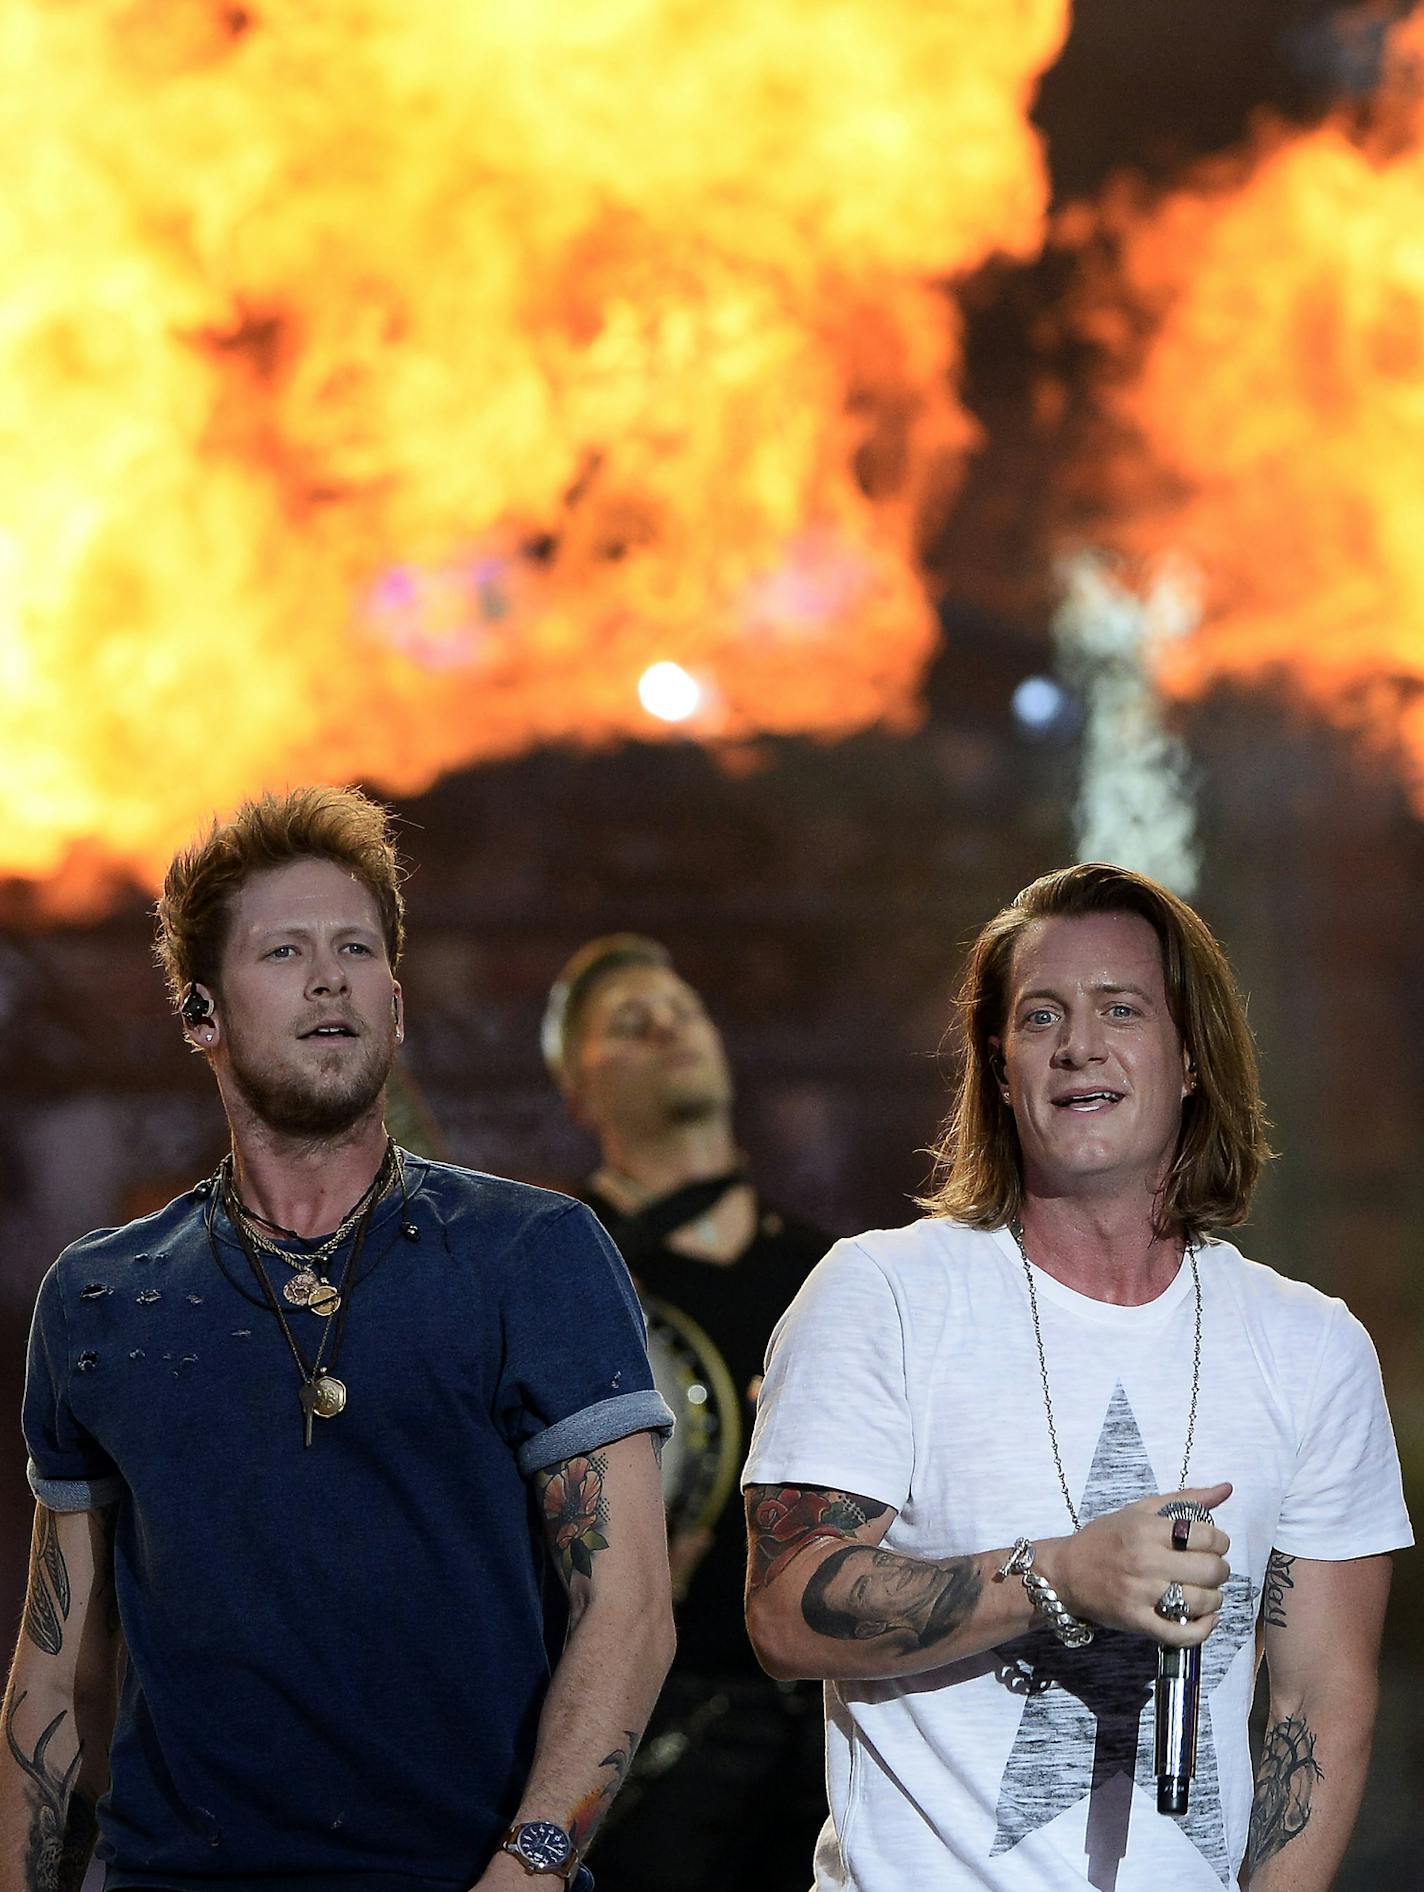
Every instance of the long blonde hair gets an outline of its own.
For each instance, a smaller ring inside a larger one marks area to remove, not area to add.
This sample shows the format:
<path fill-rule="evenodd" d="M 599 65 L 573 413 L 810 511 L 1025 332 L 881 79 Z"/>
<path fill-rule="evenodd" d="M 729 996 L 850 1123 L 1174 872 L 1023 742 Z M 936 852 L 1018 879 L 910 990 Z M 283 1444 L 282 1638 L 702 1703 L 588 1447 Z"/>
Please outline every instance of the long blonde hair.
<path fill-rule="evenodd" d="M 1037 879 L 985 925 L 972 945 L 956 1005 L 963 1055 L 953 1105 L 935 1146 L 933 1187 L 919 1204 L 930 1213 L 986 1229 L 1004 1226 L 1019 1214 L 1023 1189 L 1020 1149 L 1014 1118 L 1001 1094 L 990 1040 L 1003 1035 L 1014 950 L 1028 927 L 1040 919 L 1118 912 L 1138 914 L 1152 926 L 1161 946 L 1167 1002 L 1198 1083 L 1185 1102 L 1178 1146 L 1156 1210 L 1159 1233 L 1179 1225 L 1193 1239 L 1212 1227 L 1234 1227 L 1245 1221 L 1262 1165 L 1270 1157 L 1257 1058 L 1239 991 L 1220 945 L 1194 910 L 1159 883 L 1115 865 L 1088 863 L 1059 870 Z"/>

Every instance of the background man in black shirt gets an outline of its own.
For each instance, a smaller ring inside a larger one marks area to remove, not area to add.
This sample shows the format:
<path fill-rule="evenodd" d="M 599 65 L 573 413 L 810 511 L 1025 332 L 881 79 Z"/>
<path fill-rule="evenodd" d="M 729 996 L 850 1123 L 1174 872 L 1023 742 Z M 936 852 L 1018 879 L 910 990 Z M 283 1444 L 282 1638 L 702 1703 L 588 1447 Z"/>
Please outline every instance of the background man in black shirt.
<path fill-rule="evenodd" d="M 761 1197 L 737 1148 L 732 1123 L 733 1084 L 722 1040 L 698 995 L 677 973 L 664 946 L 635 934 L 594 939 L 571 958 L 554 985 L 544 1021 L 543 1050 L 572 1116 L 596 1141 L 602 1162 L 579 1193 L 597 1212 L 624 1255 L 648 1310 L 658 1384 L 678 1412 L 680 1431 L 665 1466 L 674 1579 L 680 1594 L 678 1658 L 613 1824 L 605 1827 L 594 1864 L 613 1892 L 662 1892 L 674 1881 L 688 1892 L 746 1883 L 768 1892 L 802 1892 L 811 1844 L 825 1816 L 819 1704 L 815 1691 L 768 1680 L 755 1662 L 741 1617 L 746 1545 L 735 1505 L 728 1506 L 770 1331 L 832 1237 Z"/>

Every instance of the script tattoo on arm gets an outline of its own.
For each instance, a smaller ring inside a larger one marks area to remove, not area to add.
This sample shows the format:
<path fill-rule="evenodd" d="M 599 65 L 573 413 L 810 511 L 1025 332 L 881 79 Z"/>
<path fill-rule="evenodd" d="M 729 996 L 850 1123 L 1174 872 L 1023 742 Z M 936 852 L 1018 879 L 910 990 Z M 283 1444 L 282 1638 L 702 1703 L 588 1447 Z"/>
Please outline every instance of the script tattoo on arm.
<path fill-rule="evenodd" d="M 30 1640 L 45 1654 L 57 1656 L 63 1648 L 64 1630 L 71 1608 L 71 1584 L 67 1565 L 60 1543 L 55 1514 L 45 1506 L 38 1506 L 36 1513 L 29 1582 L 24 1611 L 24 1629 Z"/>
<path fill-rule="evenodd" d="M 1273 1549 L 1269 1556 L 1264 1579 L 1264 1621 L 1267 1627 L 1287 1628 L 1287 1592 L 1295 1587 L 1291 1573 L 1296 1557 Z"/>
<path fill-rule="evenodd" d="M 625 1743 L 606 1756 L 599 1764 L 600 1769 L 611 1770 L 609 1778 L 584 1796 L 575 1808 L 568 1825 L 568 1830 L 577 1850 L 581 1853 L 585 1850 L 621 1787 L 632 1765 L 639 1743 L 640 1736 L 633 1730 L 624 1730 Z"/>
<path fill-rule="evenodd" d="M 1315 1758 L 1316 1739 L 1303 1716 L 1288 1715 L 1267 1731 L 1257 1772 L 1254 1798 L 1249 1825 L 1247 1856 L 1252 1873 L 1302 1832 L 1310 1820 L 1312 1787 L 1325 1774 Z"/>
<path fill-rule="evenodd" d="M 536 1482 L 546 1535 L 566 1586 L 571 1586 L 576 1577 L 591 1578 L 594 1557 L 608 1546 L 608 1509 L 603 1488 L 608 1461 L 601 1454 L 578 1455 L 536 1474 Z"/>
<path fill-rule="evenodd" d="M 751 1595 L 766 1587 L 803 1548 L 823 1539 L 851 1540 L 855 1532 L 884 1514 L 890 1507 L 878 1501 L 847 1492 L 814 1487 L 751 1486 L 746 1495 L 750 1545 L 748 1590 Z"/>
<path fill-rule="evenodd" d="M 40 1735 L 32 1753 L 27 1754 L 15 1736 L 15 1719 L 27 1693 L 21 1690 L 13 1699 L 6 1714 L 5 1733 L 11 1756 L 29 1780 L 30 1823 L 25 1837 L 24 1884 L 27 1892 L 79 1892 L 97 1832 L 95 1809 L 74 1787 L 82 1759 L 82 1745 L 62 1774 L 49 1764 L 49 1747 L 69 1715 L 66 1709 L 55 1715 Z"/>

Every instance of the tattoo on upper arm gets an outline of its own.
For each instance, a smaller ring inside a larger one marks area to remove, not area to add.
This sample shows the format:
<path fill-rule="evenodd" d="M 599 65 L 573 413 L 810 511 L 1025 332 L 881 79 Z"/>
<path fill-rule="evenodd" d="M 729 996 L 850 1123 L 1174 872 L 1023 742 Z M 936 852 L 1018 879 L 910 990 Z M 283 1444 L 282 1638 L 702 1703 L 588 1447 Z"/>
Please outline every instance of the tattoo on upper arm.
<path fill-rule="evenodd" d="M 1273 1549 L 1269 1556 L 1264 1579 L 1264 1593 L 1263 1616 L 1267 1627 L 1287 1628 L 1287 1592 L 1295 1587 L 1291 1573 L 1296 1557 Z"/>
<path fill-rule="evenodd" d="M 852 1539 L 855 1532 L 884 1515 L 890 1507 L 879 1501 L 845 1492 L 814 1487 L 751 1486 L 746 1495 L 749 1536 L 748 1594 L 754 1594 L 773 1581 L 796 1555 L 812 1543 L 826 1539 Z"/>
<path fill-rule="evenodd" d="M 1310 1819 L 1313 1784 L 1325 1775 L 1315 1757 L 1316 1738 L 1303 1716 L 1289 1715 L 1267 1731 L 1257 1772 L 1254 1799 L 1250 1817 L 1247 1856 L 1252 1872 L 1304 1830 Z"/>
<path fill-rule="evenodd" d="M 590 1577 L 594 1556 L 607 1547 L 608 1508 L 604 1488 L 607 1459 L 596 1453 L 573 1457 L 536 1475 L 545 1530 L 566 1585 L 577 1575 Z"/>
<path fill-rule="evenodd" d="M 570 1818 L 568 1832 L 580 1854 L 587 1846 L 628 1774 L 641 1737 L 633 1730 L 624 1730 L 625 1744 L 616 1748 L 599 1763 L 600 1769 L 611 1769 L 609 1778 L 580 1799 Z"/>
<path fill-rule="evenodd" d="M 884 1640 L 898 1655 L 928 1649 L 944 1641 L 968 1619 L 982 1594 L 983 1578 L 973 1558 L 957 1558 L 942 1562 L 923 1562 L 880 1547 L 852 1543 L 830 1553 L 811 1574 L 802 1596 L 802 1618 L 815 1633 L 837 1640 Z"/>
<path fill-rule="evenodd" d="M 39 1506 L 36 1513 L 30 1573 L 24 1613 L 24 1628 L 31 1641 L 44 1653 L 57 1656 L 63 1647 L 64 1629 L 71 1609 L 71 1588 L 68 1568 L 59 1540 L 57 1517 L 48 1507 Z"/>
<path fill-rule="evenodd" d="M 25 1838 L 24 1881 L 26 1892 L 79 1892 L 97 1831 L 95 1811 L 86 1798 L 74 1790 L 83 1752 L 82 1744 L 63 1773 L 56 1773 L 47 1760 L 49 1747 L 69 1713 L 61 1709 L 41 1732 L 32 1754 L 26 1754 L 15 1736 L 15 1719 L 28 1691 L 20 1691 L 13 1699 L 6 1714 L 5 1733 L 11 1755 L 32 1784 L 29 1792 L 30 1822 Z"/>

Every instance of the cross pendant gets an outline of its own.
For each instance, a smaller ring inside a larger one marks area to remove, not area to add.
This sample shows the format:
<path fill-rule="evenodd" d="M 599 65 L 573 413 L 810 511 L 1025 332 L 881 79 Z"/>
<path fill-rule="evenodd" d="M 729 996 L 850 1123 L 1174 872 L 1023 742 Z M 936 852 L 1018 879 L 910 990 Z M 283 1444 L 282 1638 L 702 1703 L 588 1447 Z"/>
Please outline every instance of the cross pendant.
<path fill-rule="evenodd" d="M 299 1390 L 299 1399 L 304 1417 L 304 1443 L 306 1448 L 310 1448 L 313 1440 L 313 1426 L 317 1396 L 315 1385 L 309 1381 L 304 1381 Z"/>

